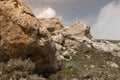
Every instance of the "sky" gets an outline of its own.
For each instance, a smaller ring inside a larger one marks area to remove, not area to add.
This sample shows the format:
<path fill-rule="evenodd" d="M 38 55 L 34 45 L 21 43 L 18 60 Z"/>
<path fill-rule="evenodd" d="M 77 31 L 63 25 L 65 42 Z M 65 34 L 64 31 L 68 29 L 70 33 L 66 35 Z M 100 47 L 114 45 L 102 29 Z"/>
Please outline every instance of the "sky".
<path fill-rule="evenodd" d="M 22 0 L 24 3 L 30 7 L 38 19 L 39 18 L 44 18 L 59 17 L 64 25 L 66 25 L 64 26 L 72 24 L 76 21 L 80 21 L 81 20 L 85 21 L 89 24 L 91 28 L 91 32 L 94 38 L 101 39 L 109 39 L 120 40 L 120 0 Z"/>

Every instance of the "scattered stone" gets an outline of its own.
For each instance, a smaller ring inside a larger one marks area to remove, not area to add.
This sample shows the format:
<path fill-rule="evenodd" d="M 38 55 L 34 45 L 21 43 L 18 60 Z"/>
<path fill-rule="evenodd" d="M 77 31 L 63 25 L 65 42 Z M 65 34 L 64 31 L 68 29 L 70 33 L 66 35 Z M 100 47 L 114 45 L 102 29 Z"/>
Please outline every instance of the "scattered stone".
<path fill-rule="evenodd" d="M 54 35 L 52 36 L 52 40 L 57 43 L 62 44 L 64 40 L 64 36 L 63 38 L 62 34 L 57 34 L 59 35 Z"/>
<path fill-rule="evenodd" d="M 116 51 L 114 52 L 110 53 L 114 56 L 120 57 L 120 51 Z"/>
<path fill-rule="evenodd" d="M 94 48 L 102 50 L 106 52 L 110 52 L 119 51 L 120 49 L 120 47 L 118 45 L 107 41 L 107 43 L 99 42 L 94 42 L 91 44 L 95 47 Z"/>
<path fill-rule="evenodd" d="M 95 66 L 93 65 L 91 65 L 91 68 L 95 68 Z"/>
<path fill-rule="evenodd" d="M 66 68 L 76 70 L 74 69 L 78 69 L 78 66 L 75 64 L 71 62 L 70 62 L 66 64 L 65 67 Z"/>
<path fill-rule="evenodd" d="M 57 55 L 57 59 L 58 61 L 65 60 L 64 56 L 60 55 Z"/>
<path fill-rule="evenodd" d="M 69 39 L 65 39 L 65 44 L 63 45 L 69 48 L 73 48 L 74 49 L 79 47 L 80 43 L 77 41 Z"/>
<path fill-rule="evenodd" d="M 62 47 L 63 50 L 66 50 L 66 47 Z"/>
<path fill-rule="evenodd" d="M 73 80 L 80 80 L 76 78 L 72 78 L 74 79 L 70 79 Z"/>
<path fill-rule="evenodd" d="M 90 44 L 87 45 L 88 48 L 92 48 Z"/>
<path fill-rule="evenodd" d="M 55 43 L 55 44 L 57 51 L 61 51 L 62 49 L 62 45 Z"/>
<path fill-rule="evenodd" d="M 91 57 L 92 56 L 86 55 L 85 56 L 90 59 Z"/>
<path fill-rule="evenodd" d="M 119 48 L 120 47 L 120 43 L 118 43 Z"/>
<path fill-rule="evenodd" d="M 70 55 L 68 51 L 66 51 L 62 53 L 63 56 Z"/>
<path fill-rule="evenodd" d="M 107 62 L 108 65 L 113 68 L 119 68 L 119 66 L 114 62 Z"/>

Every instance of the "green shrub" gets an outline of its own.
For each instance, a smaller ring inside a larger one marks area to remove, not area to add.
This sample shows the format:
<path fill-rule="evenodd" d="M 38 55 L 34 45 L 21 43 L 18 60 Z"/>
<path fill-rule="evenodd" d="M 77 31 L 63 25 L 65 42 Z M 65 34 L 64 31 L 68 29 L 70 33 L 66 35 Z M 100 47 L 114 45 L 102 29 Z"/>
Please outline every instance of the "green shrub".
<path fill-rule="evenodd" d="M 22 61 L 24 60 L 18 59 L 12 59 L 10 60 L 6 63 L 1 63 L 0 66 L 0 80 L 46 80 L 40 76 L 39 76 L 36 74 L 34 72 L 36 68 L 34 63 L 30 60 L 29 59 Z"/>

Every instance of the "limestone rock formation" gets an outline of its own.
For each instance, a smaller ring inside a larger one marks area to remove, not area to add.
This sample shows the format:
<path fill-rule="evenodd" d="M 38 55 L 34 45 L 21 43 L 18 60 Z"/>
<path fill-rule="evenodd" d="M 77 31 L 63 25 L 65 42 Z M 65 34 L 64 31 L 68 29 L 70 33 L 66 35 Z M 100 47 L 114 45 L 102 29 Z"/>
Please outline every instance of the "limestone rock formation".
<path fill-rule="evenodd" d="M 88 24 L 86 22 L 82 21 L 78 21 L 78 22 L 73 23 L 75 24 L 70 25 L 70 27 L 65 29 L 64 32 L 64 34 L 69 35 L 67 36 L 72 35 L 70 36 L 76 39 L 83 39 L 81 38 L 86 37 L 90 39 L 92 38 L 92 36 L 90 32 L 90 28 Z"/>
<path fill-rule="evenodd" d="M 44 72 L 45 70 L 53 72 L 55 69 L 56 71 L 57 66 L 55 54 L 56 51 L 54 46 L 51 41 L 49 31 L 48 33 L 47 29 L 42 27 L 40 22 L 39 21 L 34 15 L 30 9 L 26 6 L 19 0 L 0 0 L 0 58 L 2 62 L 3 60 L 3 55 L 4 56 L 6 56 L 6 58 L 4 57 L 6 59 L 13 58 L 20 58 L 24 59 L 29 58 L 36 63 L 36 65 L 41 72 Z"/>
<path fill-rule="evenodd" d="M 77 50 L 76 52 L 77 48 L 82 44 L 80 43 L 84 43 L 87 47 L 91 48 L 95 48 L 102 51 L 107 52 L 109 52 L 116 56 L 120 57 L 120 48 L 119 44 L 113 43 L 109 41 L 105 40 L 98 41 L 94 39 L 93 38 L 90 32 L 90 28 L 88 24 L 82 21 L 77 21 L 79 22 L 76 22 L 73 24 L 67 27 L 65 27 L 60 30 L 54 31 L 52 36 L 52 40 L 54 41 L 57 51 L 56 55 L 57 55 L 58 60 L 65 59 L 67 60 L 68 58 L 68 60 L 71 59 L 71 56 L 76 54 Z"/>
<path fill-rule="evenodd" d="M 57 52 L 56 54 L 59 60 L 61 59 L 59 58 L 65 59 L 63 57 L 64 57 L 68 58 L 66 59 L 71 59 L 71 56 L 69 55 L 73 55 L 76 54 L 76 50 L 79 46 L 80 45 L 80 41 L 85 38 L 90 39 L 92 39 L 92 37 L 90 33 L 90 28 L 87 23 L 86 23 L 82 21 L 77 21 L 79 22 L 76 22 L 73 24 L 67 27 L 62 28 L 61 30 L 57 30 L 53 32 L 52 38 L 54 42 L 56 45 Z M 61 55 L 64 56 L 62 57 L 61 56 Z"/>
<path fill-rule="evenodd" d="M 91 72 L 91 68 L 96 70 L 95 73 L 96 75 L 96 72 L 100 73 L 103 68 L 99 67 L 99 71 L 98 68 L 96 66 L 100 65 L 98 63 L 101 65 L 102 62 L 101 61 L 105 62 L 104 68 L 106 66 L 108 66 L 115 69 L 119 69 L 119 63 L 117 62 L 119 61 L 120 57 L 120 41 L 104 40 L 99 40 L 93 39 L 93 38 L 90 33 L 90 29 L 88 25 L 84 22 L 83 22 L 79 21 L 81 22 L 77 22 L 74 24 L 57 31 L 53 32 L 52 38 L 56 46 L 57 52 L 56 54 L 59 64 L 65 67 L 65 69 L 63 69 L 59 72 L 54 75 L 56 76 L 52 79 L 56 78 L 57 80 L 60 77 L 67 80 L 73 79 L 71 78 L 70 78 L 72 71 L 72 70 L 76 72 L 78 71 L 79 72 L 79 68 L 83 73 L 83 69 L 87 70 L 88 73 L 88 67 L 90 67 L 90 74 Z M 67 72 L 65 77 L 63 76 L 60 75 L 63 74 L 65 75 L 66 67 L 68 71 L 68 68 L 71 73 L 69 73 Z M 82 79 L 84 80 L 84 78 L 78 78 L 78 79 L 75 76 L 73 80 L 82 80 Z M 106 73 L 109 70 L 104 70 L 102 71 Z M 84 68 L 80 69 L 82 64 L 83 67 L 84 65 Z M 105 69 L 111 69 L 107 67 L 106 67 Z M 67 74 L 68 76 L 68 78 L 66 78 Z M 81 73 L 78 73 L 79 76 Z M 119 75 L 117 78 L 119 79 Z M 102 79 L 106 79 L 106 77 Z M 88 66 L 85 65 L 89 64 L 88 65 Z M 120 74 L 119 73 L 115 73 L 118 74 Z M 95 62 L 96 61 L 97 61 L 99 62 Z M 113 72 L 115 71 L 114 69 Z M 62 72 L 63 70 L 63 73 L 60 72 Z M 86 76 L 86 71 L 85 74 Z M 58 76 L 57 78 L 55 77 Z M 110 60 L 111 58 L 111 62 Z M 118 70 L 116 71 L 118 72 Z M 113 61 L 114 60 L 116 61 Z M 93 65 L 94 64 L 96 65 Z M 73 73 L 74 75 L 74 72 Z M 93 72 L 92 73 L 93 75 Z M 115 77 L 116 79 L 116 76 Z M 118 61 L 117 60 L 118 59 Z"/>
<path fill-rule="evenodd" d="M 37 19 L 40 21 L 41 25 L 42 26 L 46 28 L 47 28 L 47 30 L 51 33 L 57 30 L 61 30 L 63 27 L 63 26 L 60 20 L 58 19 L 60 18 L 45 18 L 47 19 L 43 18 L 39 18 L 41 19 Z"/>

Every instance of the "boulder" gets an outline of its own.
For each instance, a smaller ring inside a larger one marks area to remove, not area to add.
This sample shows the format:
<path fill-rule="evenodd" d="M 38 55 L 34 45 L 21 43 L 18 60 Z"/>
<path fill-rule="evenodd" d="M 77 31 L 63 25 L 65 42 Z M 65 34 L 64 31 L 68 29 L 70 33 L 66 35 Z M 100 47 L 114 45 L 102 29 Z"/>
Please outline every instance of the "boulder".
<path fill-rule="evenodd" d="M 53 32 L 57 30 L 61 30 L 63 27 L 63 26 L 59 18 L 39 18 L 41 19 L 37 19 L 40 21 L 41 25 L 42 26 L 46 28 L 47 28 L 47 29 L 52 35 L 52 31 Z"/>
<path fill-rule="evenodd" d="M 62 32 L 63 35 L 68 37 L 71 38 L 78 40 L 83 38 L 86 37 L 91 39 L 92 37 L 90 32 L 90 28 L 88 24 L 83 21 L 79 21 L 77 22 L 76 22 L 73 24 L 68 27 L 70 28 L 65 28 Z"/>
<path fill-rule="evenodd" d="M 60 40 L 60 38 L 63 38 L 61 40 L 66 39 L 68 39 L 66 38 L 76 41 L 74 40 L 79 41 L 80 41 L 84 38 L 91 39 L 93 38 L 90 32 L 90 28 L 88 24 L 83 21 L 80 21 L 76 22 L 73 24 L 69 26 L 65 27 L 60 30 L 58 30 L 54 31 L 52 36 L 54 41 L 57 42 L 62 42 Z M 59 35 L 60 37 L 58 37 Z"/>
<path fill-rule="evenodd" d="M 24 59 L 29 58 L 34 62 L 41 73 L 48 72 L 54 72 L 57 68 L 56 58 L 55 56 L 56 50 L 53 43 L 52 42 L 50 38 L 50 35 L 46 28 L 42 27 L 40 22 L 39 21 L 34 15 L 30 9 L 19 0 L 1 0 L 0 3 L 0 53 L 1 61 L 6 60 L 12 58 L 20 58 Z M 6 56 L 6 58 L 1 58 L 4 56 Z"/>
<path fill-rule="evenodd" d="M 64 46 L 68 48 L 68 49 L 71 48 L 75 49 L 79 47 L 80 43 L 80 42 L 73 40 L 69 39 L 65 39 L 65 41 Z"/>
<path fill-rule="evenodd" d="M 52 36 L 52 40 L 56 43 L 62 44 L 63 43 L 65 38 L 64 37 L 62 34 L 57 34 Z"/>
<path fill-rule="evenodd" d="M 61 45 L 57 43 L 55 43 L 55 46 L 57 51 L 61 51 L 62 49 L 62 45 Z"/>

